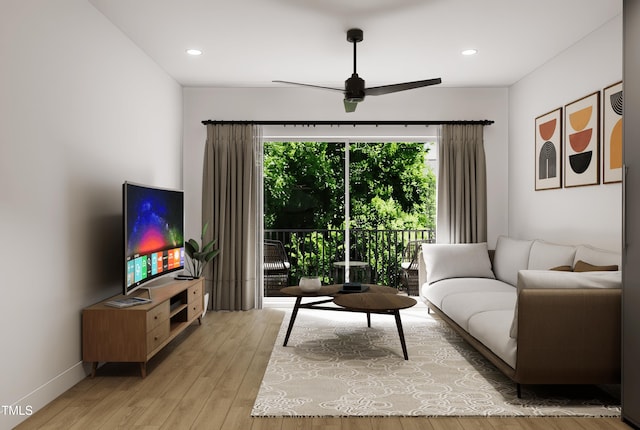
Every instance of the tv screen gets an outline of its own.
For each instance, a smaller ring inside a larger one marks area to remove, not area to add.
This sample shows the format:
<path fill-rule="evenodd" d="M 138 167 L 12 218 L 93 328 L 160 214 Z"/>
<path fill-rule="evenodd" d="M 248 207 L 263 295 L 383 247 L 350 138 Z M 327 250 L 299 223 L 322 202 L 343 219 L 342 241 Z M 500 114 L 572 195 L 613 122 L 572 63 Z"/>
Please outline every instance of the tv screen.
<path fill-rule="evenodd" d="M 125 255 L 124 268 L 124 285 L 123 294 L 128 294 L 153 279 L 184 268 L 184 193 L 180 190 L 174 190 L 125 182 L 123 186 L 124 248 Z"/>

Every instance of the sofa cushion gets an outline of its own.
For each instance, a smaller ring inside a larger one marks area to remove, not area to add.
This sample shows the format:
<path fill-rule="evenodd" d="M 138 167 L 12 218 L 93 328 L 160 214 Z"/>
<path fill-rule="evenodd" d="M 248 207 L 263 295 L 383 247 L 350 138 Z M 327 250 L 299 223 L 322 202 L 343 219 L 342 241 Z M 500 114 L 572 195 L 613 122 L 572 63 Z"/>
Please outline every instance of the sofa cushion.
<path fill-rule="evenodd" d="M 533 270 L 548 270 L 555 267 L 562 266 L 573 266 L 574 258 L 576 250 L 575 246 L 561 245 L 540 240 L 536 240 L 532 243 L 527 269 Z"/>
<path fill-rule="evenodd" d="M 516 365 L 516 361 L 517 343 L 515 339 L 509 337 L 509 333 L 511 322 L 513 318 L 513 310 L 495 310 L 476 314 L 469 319 L 469 333 L 483 344 L 510 366 L 515 369 Z"/>
<path fill-rule="evenodd" d="M 494 278 L 488 253 L 487 243 L 474 243 L 470 244 L 422 244 L 422 253 L 426 268 L 428 285 L 444 279 L 469 277 L 480 278 Z"/>
<path fill-rule="evenodd" d="M 506 236 L 499 236 L 497 241 L 493 264 L 493 270 L 497 279 L 512 285 L 516 287 L 517 281 L 518 270 L 527 269 L 528 265 L 530 250 L 533 241 L 529 240 L 521 240 L 510 238 Z"/>
<path fill-rule="evenodd" d="M 593 265 L 603 266 L 608 265 L 618 265 L 620 268 L 621 262 L 621 253 L 597 248 L 586 245 L 578 245 L 576 249 L 573 266 L 579 261 L 583 261 Z"/>
<path fill-rule="evenodd" d="M 427 284 L 423 285 L 423 296 L 431 303 L 441 309 L 443 301 L 447 296 L 458 294 L 480 292 L 510 292 L 515 293 L 516 289 L 512 286 L 499 280 L 484 278 L 453 278 L 442 280 L 430 285 Z"/>
<path fill-rule="evenodd" d="M 516 301 L 516 289 L 510 286 L 510 291 L 502 292 L 489 292 L 485 291 L 454 294 L 449 295 L 444 298 L 440 309 L 465 330 L 469 332 L 469 320 L 477 314 L 495 310 L 508 310 L 513 313 Z"/>
<path fill-rule="evenodd" d="M 523 270 L 518 273 L 517 294 L 523 289 L 528 288 L 548 289 L 571 288 L 621 288 L 621 271 L 589 272 L 573 272 L 538 270 Z M 516 301 L 516 306 L 509 335 L 513 338 L 517 338 L 517 326 L 518 310 Z"/>

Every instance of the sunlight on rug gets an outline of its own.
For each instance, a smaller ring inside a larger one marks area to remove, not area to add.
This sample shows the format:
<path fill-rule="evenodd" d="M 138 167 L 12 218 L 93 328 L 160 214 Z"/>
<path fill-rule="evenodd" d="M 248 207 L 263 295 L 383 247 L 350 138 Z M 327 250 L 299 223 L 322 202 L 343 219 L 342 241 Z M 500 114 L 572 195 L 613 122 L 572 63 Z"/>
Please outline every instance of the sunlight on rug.
<path fill-rule="evenodd" d="M 285 416 L 323 417 L 330 416 L 620 416 L 620 400 L 596 386 L 523 386 L 521 399 L 517 398 L 515 385 L 443 323 L 428 313 L 423 306 L 401 311 L 409 357 L 406 362 L 403 358 L 399 339 L 393 316 L 372 315 L 372 328 L 367 328 L 365 314 L 302 309 L 299 313 L 287 347 L 282 346 L 291 312 L 285 316 L 252 411 L 252 416 L 278 417 Z"/>

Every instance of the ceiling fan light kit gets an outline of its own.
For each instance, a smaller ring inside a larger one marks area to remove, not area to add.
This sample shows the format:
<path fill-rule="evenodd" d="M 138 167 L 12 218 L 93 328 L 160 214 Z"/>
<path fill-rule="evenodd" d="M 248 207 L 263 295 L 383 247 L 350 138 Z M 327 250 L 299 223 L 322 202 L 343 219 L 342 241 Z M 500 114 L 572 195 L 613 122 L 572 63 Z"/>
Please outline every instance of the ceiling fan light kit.
<path fill-rule="evenodd" d="M 357 75 L 357 53 L 356 48 L 357 44 L 363 40 L 363 30 L 354 28 L 347 31 L 347 41 L 353 44 L 353 74 L 346 80 L 344 89 L 292 82 L 288 81 L 274 80 L 273 82 L 290 84 L 334 91 L 341 91 L 344 95 L 344 106 L 346 112 L 355 112 L 357 104 L 363 101 L 367 95 L 376 96 L 412 89 L 440 84 L 442 78 L 436 78 L 432 79 L 409 82 L 366 88 L 364 80 Z"/>

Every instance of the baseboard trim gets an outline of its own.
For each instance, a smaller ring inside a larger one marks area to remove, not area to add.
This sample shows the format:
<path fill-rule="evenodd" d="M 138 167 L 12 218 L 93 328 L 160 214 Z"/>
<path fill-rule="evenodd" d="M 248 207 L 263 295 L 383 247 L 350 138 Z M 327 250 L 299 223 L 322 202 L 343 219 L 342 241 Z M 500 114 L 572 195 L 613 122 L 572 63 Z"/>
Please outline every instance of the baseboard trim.
<path fill-rule="evenodd" d="M 83 362 L 79 362 L 74 365 L 53 378 L 15 402 L 10 406 L 11 410 L 0 410 L 0 428 L 12 428 L 24 421 L 82 380 L 88 376 L 88 371 Z"/>

